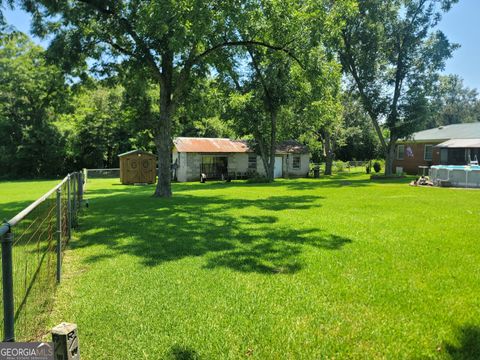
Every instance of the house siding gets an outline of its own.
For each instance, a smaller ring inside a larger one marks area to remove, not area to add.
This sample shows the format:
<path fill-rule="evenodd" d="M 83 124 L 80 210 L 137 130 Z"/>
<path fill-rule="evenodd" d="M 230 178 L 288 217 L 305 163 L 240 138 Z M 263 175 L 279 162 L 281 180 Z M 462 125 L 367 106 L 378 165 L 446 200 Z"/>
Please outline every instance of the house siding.
<path fill-rule="evenodd" d="M 415 175 L 423 173 L 419 170 L 419 166 L 429 166 L 436 165 L 440 163 L 440 149 L 434 146 L 444 142 L 436 140 L 438 141 L 424 142 L 403 142 L 396 145 L 404 145 L 404 156 L 403 160 L 397 160 L 397 150 L 395 153 L 395 159 L 393 163 L 393 169 L 395 173 L 397 167 L 402 167 L 404 172 L 411 175 Z M 425 155 L 425 145 L 433 145 L 432 159 L 431 161 L 427 161 L 424 159 Z M 407 156 L 407 150 L 408 146 L 412 150 L 413 156 Z"/>
<path fill-rule="evenodd" d="M 177 161 L 178 166 L 176 174 L 178 182 L 195 181 L 199 181 L 200 176 L 202 156 L 207 154 L 193 153 L 180 153 L 175 150 L 173 152 L 173 162 Z M 283 165 L 283 177 L 307 177 L 309 170 L 310 154 L 297 154 L 301 157 L 300 164 L 300 169 L 293 169 L 293 158 L 294 154 L 280 154 L 276 157 L 282 157 Z M 227 154 L 220 154 L 223 156 L 228 156 L 228 169 L 229 173 L 246 173 L 249 171 L 248 166 L 248 161 L 249 153 L 237 153 Z M 266 173 L 264 167 L 263 162 L 260 156 L 257 156 L 257 166 L 256 171 L 261 176 L 265 176 Z"/>
<path fill-rule="evenodd" d="M 307 177 L 309 172 L 310 166 L 310 154 L 277 154 L 276 157 L 282 157 L 283 168 L 283 172 L 282 177 L 287 178 L 303 177 Z M 265 176 L 266 172 L 264 167 L 263 162 L 260 156 L 257 156 L 257 171 L 260 176 Z M 293 156 L 300 156 L 300 167 L 297 169 L 293 168 Z"/>
<path fill-rule="evenodd" d="M 310 154 L 289 154 L 284 157 L 284 177 L 307 177 L 310 169 Z M 300 156 L 300 167 L 297 169 L 293 168 L 293 156 Z"/>

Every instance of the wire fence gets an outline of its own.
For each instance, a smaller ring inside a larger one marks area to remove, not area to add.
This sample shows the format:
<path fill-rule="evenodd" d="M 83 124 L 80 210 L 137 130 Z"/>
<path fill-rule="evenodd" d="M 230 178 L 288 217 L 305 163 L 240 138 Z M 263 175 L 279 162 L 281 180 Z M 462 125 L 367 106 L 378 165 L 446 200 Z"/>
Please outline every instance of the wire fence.
<path fill-rule="evenodd" d="M 331 170 L 333 174 L 347 173 L 366 172 L 368 168 L 372 168 L 373 160 L 367 161 L 333 161 L 331 165 Z M 322 162 L 323 163 L 314 163 L 310 164 L 310 169 L 309 176 L 314 176 L 312 177 L 319 176 L 325 173 L 326 163 Z"/>
<path fill-rule="evenodd" d="M 7 222 L 0 226 L 1 251 L 2 263 L 2 293 L 1 304 L 3 309 L 0 313 L 3 327 L 0 331 L 1 338 L 5 341 L 27 341 L 39 338 L 41 330 L 45 327 L 54 297 L 55 286 L 61 279 L 62 262 L 65 248 L 71 237 L 72 230 L 78 223 L 78 217 L 82 202 L 84 177 L 82 172 L 75 172 L 64 178 L 59 184 Z"/>
<path fill-rule="evenodd" d="M 86 178 L 93 178 L 91 179 L 98 178 L 119 178 L 120 176 L 120 168 L 107 168 L 103 169 L 85 169 L 85 174 Z"/>

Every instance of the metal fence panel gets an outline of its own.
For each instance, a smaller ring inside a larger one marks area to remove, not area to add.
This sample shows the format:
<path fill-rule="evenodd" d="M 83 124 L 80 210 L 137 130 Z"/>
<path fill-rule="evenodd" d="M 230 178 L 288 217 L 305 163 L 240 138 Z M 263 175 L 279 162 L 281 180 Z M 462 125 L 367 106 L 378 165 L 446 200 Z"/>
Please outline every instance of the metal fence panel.
<path fill-rule="evenodd" d="M 64 251 L 70 237 L 72 226 L 76 225 L 82 197 L 82 177 L 77 173 L 71 173 L 63 181 L 13 218 L 6 224 L 0 226 L 0 237 L 4 240 L 8 237 L 14 240 L 9 245 L 7 241 L 2 241 L 2 269 L 7 270 L 2 272 L 2 304 L 3 311 L 0 315 L 3 325 L 0 335 L 5 341 L 13 341 L 12 332 L 16 341 L 26 341 L 40 338 L 39 331 L 45 328 L 49 311 L 53 303 L 55 284 L 60 280 L 61 268 Z M 11 263 L 7 255 L 4 250 L 11 251 Z M 14 322 L 14 331 L 11 322 L 12 315 Z M 13 273 L 8 274 L 9 265 Z M 13 310 L 11 305 L 13 299 Z"/>

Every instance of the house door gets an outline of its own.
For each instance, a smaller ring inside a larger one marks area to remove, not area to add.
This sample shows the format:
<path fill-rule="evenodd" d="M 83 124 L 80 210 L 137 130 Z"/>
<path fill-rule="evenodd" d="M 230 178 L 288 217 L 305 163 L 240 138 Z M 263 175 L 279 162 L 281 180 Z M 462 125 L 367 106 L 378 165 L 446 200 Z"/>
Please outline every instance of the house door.
<path fill-rule="evenodd" d="M 281 157 L 275 157 L 274 172 L 274 178 L 281 178 L 283 175 L 283 158 Z"/>

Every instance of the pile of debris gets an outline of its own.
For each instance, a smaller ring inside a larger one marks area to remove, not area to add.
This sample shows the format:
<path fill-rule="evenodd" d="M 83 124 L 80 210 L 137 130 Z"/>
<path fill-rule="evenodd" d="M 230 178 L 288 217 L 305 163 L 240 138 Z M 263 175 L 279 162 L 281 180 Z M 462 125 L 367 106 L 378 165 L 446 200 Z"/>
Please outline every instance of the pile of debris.
<path fill-rule="evenodd" d="M 433 182 L 430 180 L 428 176 L 422 176 L 418 178 L 410 183 L 410 186 L 434 186 Z"/>

